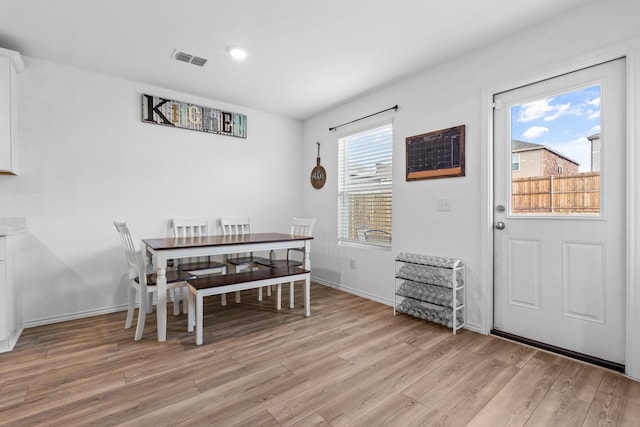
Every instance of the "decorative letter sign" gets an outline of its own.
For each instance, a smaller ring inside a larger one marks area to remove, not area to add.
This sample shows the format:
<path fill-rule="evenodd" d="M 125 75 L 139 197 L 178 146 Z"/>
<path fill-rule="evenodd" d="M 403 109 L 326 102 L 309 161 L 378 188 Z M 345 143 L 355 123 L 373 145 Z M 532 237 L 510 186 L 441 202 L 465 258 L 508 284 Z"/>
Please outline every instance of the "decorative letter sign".
<path fill-rule="evenodd" d="M 215 109 L 143 94 L 142 99 L 142 121 L 146 122 L 175 127 L 242 138 L 246 138 L 247 116 L 242 114 L 222 111 Z"/>

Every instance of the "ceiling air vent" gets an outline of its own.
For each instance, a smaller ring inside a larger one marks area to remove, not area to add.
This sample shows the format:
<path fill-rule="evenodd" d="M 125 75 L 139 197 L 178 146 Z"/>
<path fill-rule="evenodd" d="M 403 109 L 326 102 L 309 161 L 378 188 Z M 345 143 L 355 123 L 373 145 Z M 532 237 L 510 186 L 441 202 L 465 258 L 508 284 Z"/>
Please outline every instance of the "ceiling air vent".
<path fill-rule="evenodd" d="M 180 51 L 176 49 L 173 56 L 174 56 L 176 60 L 184 62 L 193 64 L 201 67 L 205 65 L 207 61 L 207 59 L 202 58 L 194 56 L 190 54 Z"/>
<path fill-rule="evenodd" d="M 197 57 L 193 57 L 192 61 L 191 59 L 191 64 L 196 65 L 201 67 L 205 65 L 207 61 L 208 60 L 203 58 Z"/>
<path fill-rule="evenodd" d="M 187 54 L 183 52 L 177 52 L 175 55 L 175 59 L 181 61 L 189 63 L 193 57 L 192 55 Z"/>

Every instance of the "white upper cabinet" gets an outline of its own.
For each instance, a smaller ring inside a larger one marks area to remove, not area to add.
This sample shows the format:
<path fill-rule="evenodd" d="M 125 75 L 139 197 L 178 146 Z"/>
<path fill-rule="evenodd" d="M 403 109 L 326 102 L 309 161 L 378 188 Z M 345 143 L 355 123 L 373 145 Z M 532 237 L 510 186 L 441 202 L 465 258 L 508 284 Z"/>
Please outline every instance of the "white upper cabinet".
<path fill-rule="evenodd" d="M 22 59 L 19 53 L 11 50 L 0 48 L 0 173 L 17 175 L 19 168 L 18 135 L 17 86 L 17 72 L 23 71 L 25 67 Z"/>

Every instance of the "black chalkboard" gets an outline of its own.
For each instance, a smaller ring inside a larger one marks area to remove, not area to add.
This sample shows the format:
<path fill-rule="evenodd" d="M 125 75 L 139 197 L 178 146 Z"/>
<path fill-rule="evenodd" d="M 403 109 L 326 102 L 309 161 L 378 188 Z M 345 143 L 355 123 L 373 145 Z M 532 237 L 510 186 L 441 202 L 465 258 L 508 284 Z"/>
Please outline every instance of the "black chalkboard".
<path fill-rule="evenodd" d="M 409 137 L 406 138 L 406 181 L 414 180 L 461 176 L 465 175 L 464 161 L 465 125 L 459 126 Z"/>

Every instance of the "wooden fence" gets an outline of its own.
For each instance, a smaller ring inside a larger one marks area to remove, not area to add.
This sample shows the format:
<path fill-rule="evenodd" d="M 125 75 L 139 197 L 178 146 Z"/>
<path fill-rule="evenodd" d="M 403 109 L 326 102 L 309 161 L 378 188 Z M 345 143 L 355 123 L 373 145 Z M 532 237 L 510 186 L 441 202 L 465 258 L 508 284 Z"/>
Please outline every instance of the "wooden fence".
<path fill-rule="evenodd" d="M 573 175 L 566 175 L 519 178 L 512 179 L 512 211 L 517 214 L 538 213 L 569 214 L 595 214 L 600 213 L 600 172 L 587 172 Z"/>

